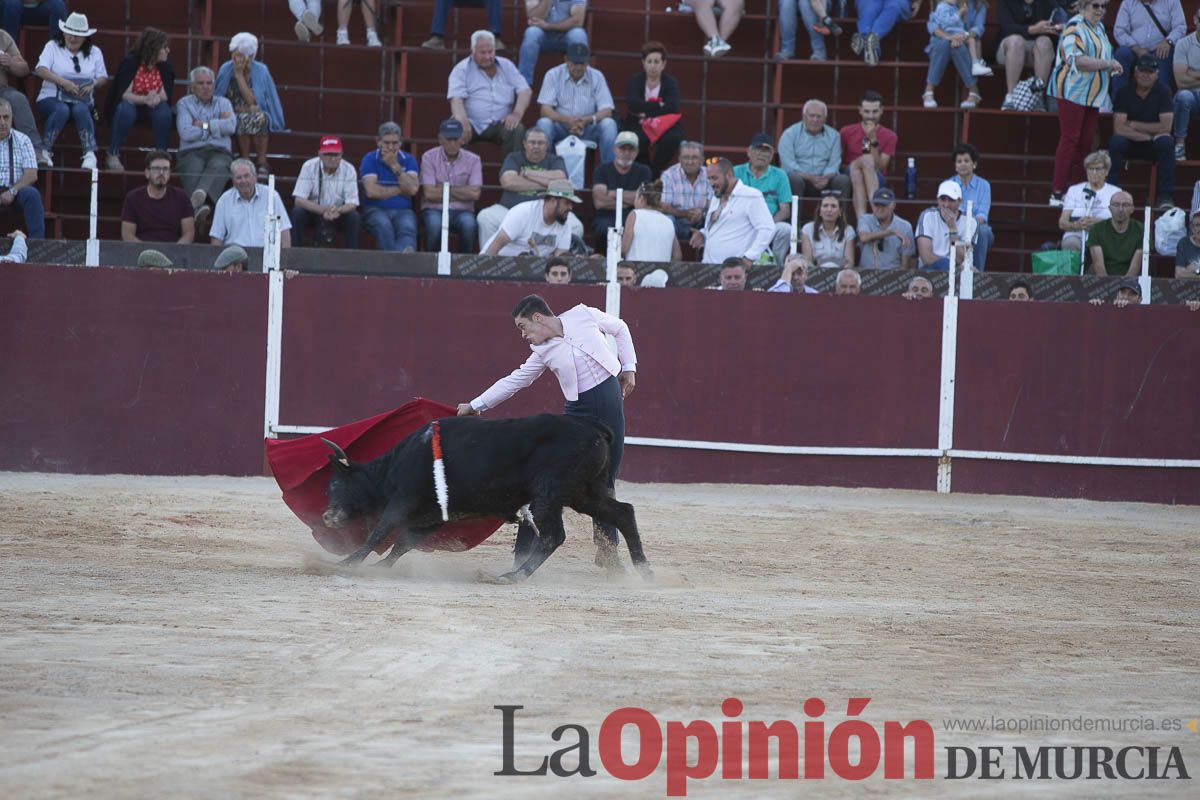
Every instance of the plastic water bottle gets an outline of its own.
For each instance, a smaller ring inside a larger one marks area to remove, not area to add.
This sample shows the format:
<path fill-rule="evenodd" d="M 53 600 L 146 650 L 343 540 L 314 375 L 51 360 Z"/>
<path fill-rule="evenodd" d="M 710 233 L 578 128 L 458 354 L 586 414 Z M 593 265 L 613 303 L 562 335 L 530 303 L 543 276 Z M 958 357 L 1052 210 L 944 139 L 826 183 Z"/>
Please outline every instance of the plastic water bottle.
<path fill-rule="evenodd" d="M 907 161 L 907 167 L 905 175 L 906 197 L 911 200 L 916 199 L 917 193 L 917 172 L 915 162 L 915 158 L 910 157 Z"/>

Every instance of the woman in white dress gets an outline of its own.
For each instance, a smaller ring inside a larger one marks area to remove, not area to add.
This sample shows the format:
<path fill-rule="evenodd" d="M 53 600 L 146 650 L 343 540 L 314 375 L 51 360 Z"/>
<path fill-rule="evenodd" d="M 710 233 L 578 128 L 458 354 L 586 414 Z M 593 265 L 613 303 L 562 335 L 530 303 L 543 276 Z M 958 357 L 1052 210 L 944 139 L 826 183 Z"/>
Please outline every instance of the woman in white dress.
<path fill-rule="evenodd" d="M 818 209 L 813 221 L 807 223 L 802 227 L 801 248 L 803 255 L 812 263 L 822 267 L 846 268 L 855 266 L 855 255 L 854 242 L 856 235 L 854 229 L 847 223 L 840 196 L 835 193 L 829 193 L 822 196 Z"/>
<path fill-rule="evenodd" d="M 626 218 L 622 240 L 621 250 L 623 259 L 633 261 L 667 262 L 681 260 L 681 251 L 672 218 L 659 211 L 662 191 L 661 180 L 640 185 L 635 198 L 634 209 Z"/>

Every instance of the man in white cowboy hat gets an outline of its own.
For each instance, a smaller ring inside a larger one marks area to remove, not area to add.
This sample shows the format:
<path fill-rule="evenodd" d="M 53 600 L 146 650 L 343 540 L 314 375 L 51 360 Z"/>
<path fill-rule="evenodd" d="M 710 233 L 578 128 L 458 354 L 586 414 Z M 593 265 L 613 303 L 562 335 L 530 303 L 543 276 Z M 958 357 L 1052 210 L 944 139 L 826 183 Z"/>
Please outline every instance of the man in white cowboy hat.
<path fill-rule="evenodd" d="M 23 25 L 27 24 L 46 23 L 52 36 L 61 22 L 67 18 L 67 13 L 65 0 L 3 0 L 3 12 L 2 26 L 14 40 L 17 39 Z"/>
<path fill-rule="evenodd" d="M 567 221 L 573 204 L 581 202 L 569 180 L 559 179 L 550 182 L 541 199 L 521 203 L 509 209 L 499 229 L 485 244 L 481 253 L 485 255 L 517 256 L 522 255 L 548 256 L 569 254 L 572 236 Z"/>

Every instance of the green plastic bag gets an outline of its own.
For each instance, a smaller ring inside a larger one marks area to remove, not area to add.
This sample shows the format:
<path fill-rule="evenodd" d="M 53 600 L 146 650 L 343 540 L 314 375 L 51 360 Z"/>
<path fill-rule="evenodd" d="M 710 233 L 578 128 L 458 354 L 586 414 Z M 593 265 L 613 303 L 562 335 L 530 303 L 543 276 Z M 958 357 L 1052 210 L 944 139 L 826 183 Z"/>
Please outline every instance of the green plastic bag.
<path fill-rule="evenodd" d="M 1076 251 L 1050 250 L 1052 251 L 1040 251 L 1032 253 L 1032 269 L 1034 274 L 1061 275 L 1080 275 L 1080 253 Z"/>

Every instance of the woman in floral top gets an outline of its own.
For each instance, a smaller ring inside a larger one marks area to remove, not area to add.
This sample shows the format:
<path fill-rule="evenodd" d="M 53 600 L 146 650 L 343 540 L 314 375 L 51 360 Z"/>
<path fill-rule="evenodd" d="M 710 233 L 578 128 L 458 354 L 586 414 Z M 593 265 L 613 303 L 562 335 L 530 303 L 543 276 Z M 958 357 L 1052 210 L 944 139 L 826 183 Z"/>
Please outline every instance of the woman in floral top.
<path fill-rule="evenodd" d="M 121 147 L 135 122 L 153 128 L 155 150 L 168 150 L 173 124 L 173 118 L 170 100 L 174 82 L 174 70 L 168 59 L 170 51 L 168 34 L 152 27 L 146 29 L 136 43 L 134 48 L 120 63 L 106 101 L 105 118 L 111 128 L 111 139 L 105 166 L 112 170 L 124 170 L 119 154 Z"/>

